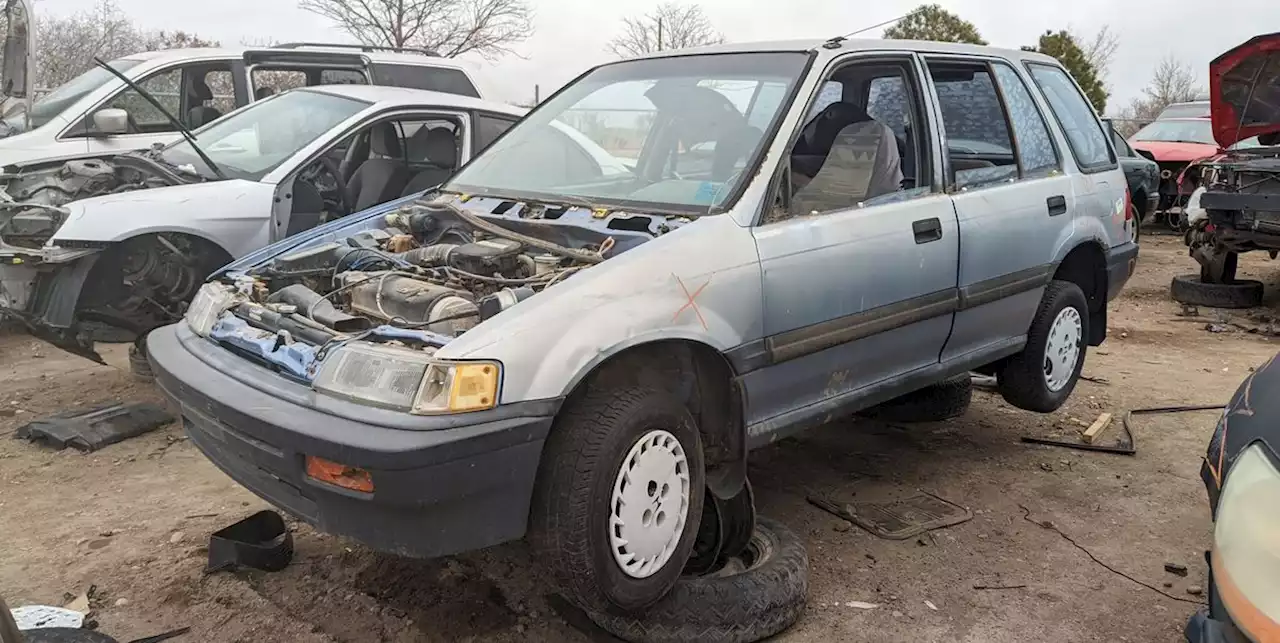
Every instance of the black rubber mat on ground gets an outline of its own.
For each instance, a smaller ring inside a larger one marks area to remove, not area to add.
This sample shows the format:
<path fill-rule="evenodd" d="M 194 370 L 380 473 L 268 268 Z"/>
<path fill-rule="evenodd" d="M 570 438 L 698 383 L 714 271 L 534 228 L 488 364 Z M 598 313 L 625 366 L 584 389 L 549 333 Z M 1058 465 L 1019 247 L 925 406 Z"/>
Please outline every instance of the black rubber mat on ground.
<path fill-rule="evenodd" d="M 14 437 L 18 439 L 24 439 L 58 449 L 69 447 L 85 452 L 95 451 L 105 446 L 152 431 L 173 421 L 173 416 L 155 405 L 144 403 L 117 404 L 77 410 L 34 421 L 19 428 Z"/>
<path fill-rule="evenodd" d="M 818 507 L 854 523 L 878 537 L 895 540 L 907 539 L 925 532 L 962 523 L 972 518 L 972 513 L 967 509 L 926 492 L 917 492 L 909 497 L 883 502 L 872 502 L 864 501 L 842 504 L 837 504 L 826 498 L 812 495 L 809 500 Z"/>

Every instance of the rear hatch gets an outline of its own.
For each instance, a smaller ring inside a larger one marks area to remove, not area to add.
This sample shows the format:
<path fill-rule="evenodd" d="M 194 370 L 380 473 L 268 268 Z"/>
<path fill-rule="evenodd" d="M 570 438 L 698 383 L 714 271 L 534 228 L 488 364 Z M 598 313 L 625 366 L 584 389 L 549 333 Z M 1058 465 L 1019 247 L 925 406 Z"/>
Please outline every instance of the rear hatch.
<path fill-rule="evenodd" d="M 1239 141 L 1260 135 L 1280 132 L 1280 33 L 1257 36 L 1217 57 L 1210 63 L 1210 92 L 1214 138 L 1224 150 Z"/>

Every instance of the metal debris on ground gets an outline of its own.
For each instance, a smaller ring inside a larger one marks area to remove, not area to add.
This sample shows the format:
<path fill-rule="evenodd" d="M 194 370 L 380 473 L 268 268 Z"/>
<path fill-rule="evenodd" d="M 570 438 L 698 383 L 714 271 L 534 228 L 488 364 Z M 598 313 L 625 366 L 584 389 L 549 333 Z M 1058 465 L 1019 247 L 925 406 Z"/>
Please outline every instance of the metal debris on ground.
<path fill-rule="evenodd" d="M 82 452 L 92 452 L 112 444 L 150 432 L 172 422 L 174 417 L 166 411 L 152 404 L 144 403 L 116 404 L 77 410 L 34 421 L 18 428 L 13 437 L 23 439 L 57 449 L 70 447 Z"/>
<path fill-rule="evenodd" d="M 1184 565 L 1173 563 L 1167 563 L 1164 564 L 1164 570 L 1169 573 L 1182 577 L 1186 577 L 1188 574 L 1188 568 Z"/>
<path fill-rule="evenodd" d="M 878 537 L 893 540 L 905 540 L 929 531 L 955 525 L 970 520 L 974 515 L 967 509 L 931 494 L 921 491 L 906 498 L 884 502 L 861 501 L 850 503 L 838 503 L 824 496 L 813 494 L 807 496 L 808 502 L 821 509 L 855 524 Z"/>
<path fill-rule="evenodd" d="M 24 631 L 43 628 L 78 628 L 82 626 L 86 614 L 82 612 L 65 608 L 42 605 L 29 605 L 10 609 L 10 611 L 19 631 Z"/>
<path fill-rule="evenodd" d="M 1021 437 L 1021 442 L 1026 443 L 1124 455 L 1136 455 L 1136 448 L 1132 434 L 1128 426 L 1127 415 L 1122 424 L 1123 434 L 1113 445 L 1102 445 L 1094 443 L 1099 435 L 1110 425 L 1113 417 L 1111 413 L 1103 413 L 1092 423 L 1078 422 L 1088 427 L 1082 432 L 1080 439 L 1061 439 L 1027 436 Z"/>
<path fill-rule="evenodd" d="M 234 569 L 242 566 L 270 572 L 283 570 L 291 562 L 293 554 L 293 538 L 280 514 L 270 510 L 263 510 L 216 532 L 210 536 L 206 573 Z"/>

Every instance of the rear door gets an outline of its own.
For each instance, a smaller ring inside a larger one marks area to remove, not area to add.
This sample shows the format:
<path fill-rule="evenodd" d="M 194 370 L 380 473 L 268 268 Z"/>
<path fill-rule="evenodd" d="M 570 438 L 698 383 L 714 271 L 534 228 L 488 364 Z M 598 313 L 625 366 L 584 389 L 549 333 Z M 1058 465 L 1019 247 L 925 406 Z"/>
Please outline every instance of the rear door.
<path fill-rule="evenodd" d="M 995 58 L 926 56 L 932 88 L 941 116 L 945 146 L 946 182 L 956 208 L 962 248 L 959 259 L 959 304 L 952 333 L 942 354 L 942 361 L 982 355 L 993 358 L 1019 350 L 1051 273 L 1056 244 L 1064 227 L 1070 226 L 1075 200 L 1070 178 L 1063 174 L 1061 160 L 1047 126 L 1048 120 L 1033 98 L 1025 77 L 1011 63 Z"/>

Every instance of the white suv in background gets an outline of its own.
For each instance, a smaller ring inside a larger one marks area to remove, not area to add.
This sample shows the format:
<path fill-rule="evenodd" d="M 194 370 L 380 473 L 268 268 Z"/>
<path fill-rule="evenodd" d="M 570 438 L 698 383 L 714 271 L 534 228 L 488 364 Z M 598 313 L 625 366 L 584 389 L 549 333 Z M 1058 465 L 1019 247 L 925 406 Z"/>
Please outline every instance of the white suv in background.
<path fill-rule="evenodd" d="M 294 43 L 267 48 L 239 49 L 205 48 L 179 49 L 139 53 L 107 63 L 153 96 L 191 131 L 261 97 L 296 87 L 329 84 L 371 84 L 430 90 L 476 98 L 489 97 L 493 92 L 483 90 L 474 71 L 461 62 L 420 50 L 332 44 Z M 31 97 L 31 91 L 10 91 L 0 139 L 0 167 L 117 154 L 172 142 L 180 137 L 176 126 L 141 95 L 105 68 L 94 67 L 33 102 L 13 101 L 13 95 Z M 31 80 L 29 73 L 17 81 Z"/>

